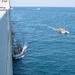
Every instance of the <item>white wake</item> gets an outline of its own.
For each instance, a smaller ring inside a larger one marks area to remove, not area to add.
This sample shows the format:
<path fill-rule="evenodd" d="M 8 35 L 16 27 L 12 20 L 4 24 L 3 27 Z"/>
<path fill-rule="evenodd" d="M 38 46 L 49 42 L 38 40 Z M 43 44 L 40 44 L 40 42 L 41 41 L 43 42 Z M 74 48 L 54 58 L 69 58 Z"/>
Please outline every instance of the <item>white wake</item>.
<path fill-rule="evenodd" d="M 51 26 L 48 26 L 48 28 L 49 28 L 56 31 L 57 29 Z"/>

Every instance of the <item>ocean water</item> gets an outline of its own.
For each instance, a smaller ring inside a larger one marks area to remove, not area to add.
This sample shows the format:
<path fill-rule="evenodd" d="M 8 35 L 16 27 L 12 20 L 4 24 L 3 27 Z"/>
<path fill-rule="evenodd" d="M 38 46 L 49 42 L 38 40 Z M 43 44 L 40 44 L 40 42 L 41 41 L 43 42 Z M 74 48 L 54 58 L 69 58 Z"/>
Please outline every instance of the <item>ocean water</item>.
<path fill-rule="evenodd" d="M 13 69 L 14 75 L 75 75 L 75 8 L 54 8 L 40 7 L 40 10 L 37 10 L 37 7 L 14 7 L 13 11 L 11 11 L 11 22 L 12 28 L 15 32 L 15 40 L 19 40 L 21 45 L 26 44 L 27 44 L 28 48 L 26 50 L 25 57 L 19 60 L 13 60 Z M 61 28 L 59 27 L 63 27 L 67 29 L 70 33 L 66 35 L 59 34 L 57 31 L 54 30 L 57 28 Z"/>

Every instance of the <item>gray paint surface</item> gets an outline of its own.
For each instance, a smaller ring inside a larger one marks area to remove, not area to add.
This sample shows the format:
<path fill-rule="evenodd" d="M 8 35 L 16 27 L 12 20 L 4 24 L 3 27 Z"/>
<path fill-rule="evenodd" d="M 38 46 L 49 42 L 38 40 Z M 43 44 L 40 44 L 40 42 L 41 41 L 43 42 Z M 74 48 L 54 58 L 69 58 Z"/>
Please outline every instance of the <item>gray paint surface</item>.
<path fill-rule="evenodd" d="M 10 23 L 9 19 L 10 21 L 9 15 L 10 17 L 9 12 L 10 11 L 6 11 L 6 12 L 2 17 L 0 20 L 0 75 L 13 75 L 12 71 L 13 73 L 12 68 L 12 55 L 11 42 L 10 28 Z"/>

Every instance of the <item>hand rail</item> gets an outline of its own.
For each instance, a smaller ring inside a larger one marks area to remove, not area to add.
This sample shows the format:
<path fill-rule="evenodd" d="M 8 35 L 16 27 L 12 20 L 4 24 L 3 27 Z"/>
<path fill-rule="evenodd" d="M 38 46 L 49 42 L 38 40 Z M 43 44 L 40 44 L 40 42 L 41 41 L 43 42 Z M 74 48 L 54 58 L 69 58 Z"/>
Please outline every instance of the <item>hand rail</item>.
<path fill-rule="evenodd" d="M 7 2 L 7 0 L 0 0 L 0 2 Z"/>
<path fill-rule="evenodd" d="M 4 7 L 0 7 L 0 11 L 6 11 L 6 8 Z"/>

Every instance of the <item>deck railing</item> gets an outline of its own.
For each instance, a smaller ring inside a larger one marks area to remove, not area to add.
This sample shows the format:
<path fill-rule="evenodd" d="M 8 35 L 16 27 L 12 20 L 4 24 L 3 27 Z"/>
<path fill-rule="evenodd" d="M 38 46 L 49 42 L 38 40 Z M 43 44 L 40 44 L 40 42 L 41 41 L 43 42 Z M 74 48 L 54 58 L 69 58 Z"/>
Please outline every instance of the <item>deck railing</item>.
<path fill-rule="evenodd" d="M 0 4 L 2 2 L 7 2 L 7 0 L 0 0 Z"/>
<path fill-rule="evenodd" d="M 0 7 L 0 11 L 5 11 L 7 9 L 4 7 Z"/>

